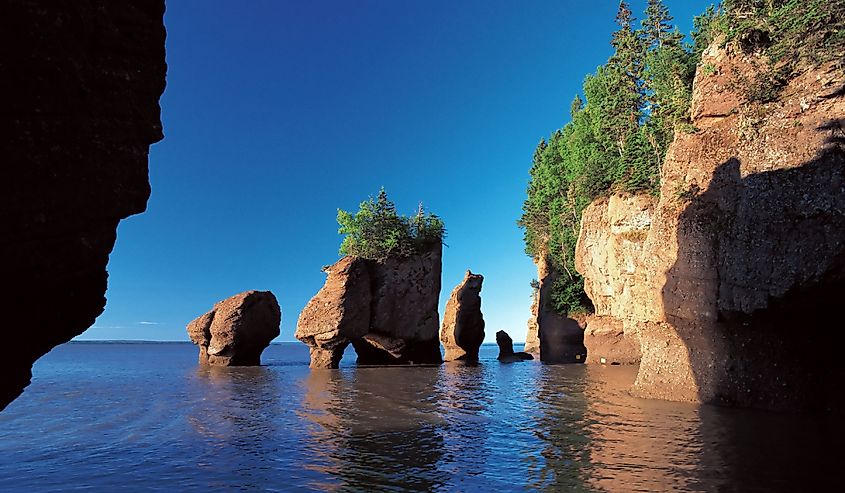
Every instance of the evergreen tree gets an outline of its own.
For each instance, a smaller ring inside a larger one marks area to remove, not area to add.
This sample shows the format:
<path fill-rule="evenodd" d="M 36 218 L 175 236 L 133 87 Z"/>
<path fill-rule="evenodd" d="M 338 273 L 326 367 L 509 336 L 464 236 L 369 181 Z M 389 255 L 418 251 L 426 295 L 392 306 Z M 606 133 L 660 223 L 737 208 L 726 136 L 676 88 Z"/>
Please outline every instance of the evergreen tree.
<path fill-rule="evenodd" d="M 681 34 L 680 38 L 675 34 L 672 22 L 673 19 L 662 0 L 648 0 L 648 4 L 645 12 L 646 16 L 642 23 L 642 38 L 646 49 L 652 49 L 656 47 L 661 47 L 666 43 L 671 42 L 680 44 Z"/>

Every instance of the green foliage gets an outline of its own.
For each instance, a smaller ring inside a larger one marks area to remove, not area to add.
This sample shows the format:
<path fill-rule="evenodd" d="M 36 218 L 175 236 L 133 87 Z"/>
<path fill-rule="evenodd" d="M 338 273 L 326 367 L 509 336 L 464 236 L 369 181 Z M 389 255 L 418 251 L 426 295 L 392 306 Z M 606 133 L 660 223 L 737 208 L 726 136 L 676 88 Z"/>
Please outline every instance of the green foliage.
<path fill-rule="evenodd" d="M 688 116 L 692 84 L 698 53 L 683 43 L 683 37 L 672 25 L 672 18 L 662 0 L 650 0 L 641 29 L 634 30 L 635 20 L 626 2 L 621 1 L 616 19 L 618 27 L 611 41 L 614 51 L 607 63 L 585 78 L 583 88 L 584 100 L 577 95 L 570 108 L 570 122 L 537 145 L 530 172 L 531 179 L 519 224 L 523 229 L 527 253 L 532 256 L 546 255 L 559 275 L 551 289 L 551 305 L 562 314 L 593 309 L 583 289 L 583 278 L 575 271 L 574 254 L 583 210 L 596 198 L 616 192 L 658 192 L 660 167 L 676 128 L 691 128 Z M 698 37 L 702 44 L 708 35 L 700 27 Z M 700 26 L 710 26 L 710 20 L 700 20 Z"/>
<path fill-rule="evenodd" d="M 735 43 L 746 52 L 757 52 L 767 56 L 768 66 L 761 69 L 754 80 L 746 81 L 746 97 L 749 101 L 765 103 L 775 100 L 792 77 L 805 69 L 825 62 L 834 61 L 842 64 L 845 51 L 845 0 L 724 0 L 721 28 L 729 42 Z"/>
<path fill-rule="evenodd" d="M 393 202 L 388 199 L 385 191 L 382 187 L 376 199 L 370 198 L 360 204 L 359 210 L 355 214 L 339 209 L 337 219 L 340 226 L 338 233 L 345 235 L 340 247 L 340 253 L 379 261 L 383 261 L 391 257 L 405 257 L 424 252 L 434 244 L 441 244 L 445 234 L 444 224 L 438 216 L 425 212 L 421 203 L 416 214 L 410 217 L 399 215 Z"/>

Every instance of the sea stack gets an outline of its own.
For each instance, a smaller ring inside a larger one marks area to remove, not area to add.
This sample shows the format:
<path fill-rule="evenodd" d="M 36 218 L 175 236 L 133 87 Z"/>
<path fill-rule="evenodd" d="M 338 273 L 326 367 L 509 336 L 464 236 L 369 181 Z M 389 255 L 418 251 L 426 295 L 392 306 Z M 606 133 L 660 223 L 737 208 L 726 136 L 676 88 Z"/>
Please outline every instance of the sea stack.
<path fill-rule="evenodd" d="M 483 276 L 467 270 L 464 278 L 452 292 L 446 306 L 440 335 L 440 339 L 445 349 L 444 361 L 460 360 L 469 361 L 477 361 L 479 349 L 484 339 L 484 330 L 485 324 L 481 310 L 481 301 L 480 292 L 482 288 Z"/>
<path fill-rule="evenodd" d="M 337 368 L 344 351 L 349 344 L 353 344 L 360 364 L 378 365 L 387 364 L 433 364 L 442 362 L 438 337 L 438 302 L 440 290 L 442 245 L 438 242 L 421 253 L 406 257 L 392 257 L 382 261 L 346 256 L 325 270 L 327 278 L 323 287 L 309 302 L 300 315 L 295 336 L 311 348 L 311 368 Z"/>
<path fill-rule="evenodd" d="M 215 304 L 212 310 L 188 324 L 187 331 L 193 343 L 199 346 L 199 363 L 215 366 L 259 366 L 261 354 L 271 341 L 280 334 L 281 311 L 275 296 L 270 291 L 257 291 L 251 290 L 233 296 Z"/>
<path fill-rule="evenodd" d="M 512 338 L 503 330 L 501 330 L 496 333 L 496 341 L 499 348 L 499 354 L 497 358 L 501 363 L 509 363 L 527 360 L 533 360 L 534 358 L 531 354 L 524 352 L 514 352 Z"/>

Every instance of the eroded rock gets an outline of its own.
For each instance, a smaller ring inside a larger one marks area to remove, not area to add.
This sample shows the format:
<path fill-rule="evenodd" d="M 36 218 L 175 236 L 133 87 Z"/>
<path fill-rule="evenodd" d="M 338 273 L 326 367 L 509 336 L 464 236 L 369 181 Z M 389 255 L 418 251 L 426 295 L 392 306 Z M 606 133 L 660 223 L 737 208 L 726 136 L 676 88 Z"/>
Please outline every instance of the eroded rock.
<path fill-rule="evenodd" d="M 257 291 L 251 290 L 233 296 L 215 304 L 211 311 L 199 317 L 187 325 L 188 334 L 193 343 L 199 346 L 199 363 L 215 366 L 259 366 L 261 353 L 280 332 L 281 310 L 275 297 L 270 291 Z"/>
<path fill-rule="evenodd" d="M 383 262 L 352 257 L 345 257 L 326 269 L 327 278 L 323 287 L 309 302 L 300 315 L 295 336 L 311 348 L 311 368 L 337 368 L 345 348 L 352 342 L 358 356 L 358 363 L 367 365 L 396 364 L 424 364 L 441 362 L 438 334 L 438 304 L 441 270 L 441 246 L 437 245 L 425 253 L 405 258 L 390 258 Z"/>
<path fill-rule="evenodd" d="M 842 395 L 837 386 L 845 375 L 836 352 L 843 342 L 842 332 L 827 323 L 845 290 L 845 94 L 836 91 L 845 81 L 842 71 L 831 64 L 807 70 L 787 83 L 777 100 L 764 105 L 746 101 L 741 80 L 753 80 L 765 62 L 714 42 L 701 59 L 715 70 L 697 71 L 691 110 L 696 133 L 677 132 L 663 165 L 660 198 L 650 214 L 652 223 L 635 236 L 644 238 L 626 246 L 622 238 L 608 242 L 606 219 L 615 215 L 607 203 L 595 203 L 584 213 L 579 248 L 578 270 L 587 278 L 588 293 L 599 310 L 623 325 L 623 333 L 635 332 L 641 344 L 642 358 L 634 390 L 640 396 L 766 408 L 841 408 Z M 619 198 L 621 216 L 635 216 L 643 209 L 630 199 Z"/>
<path fill-rule="evenodd" d="M 551 364 L 568 363 L 583 363 L 586 358 L 587 351 L 584 345 L 584 329 L 581 323 L 577 320 L 559 314 L 551 307 L 551 289 L 559 273 L 555 272 L 546 254 L 542 251 L 535 260 L 538 270 L 538 284 L 534 294 L 532 306 L 532 316 L 528 323 L 529 329 L 526 338 L 526 352 L 531 352 L 539 355 L 541 361 Z"/>
<path fill-rule="evenodd" d="M 499 348 L 499 353 L 497 360 L 503 363 L 509 363 L 529 360 L 533 360 L 534 358 L 530 353 L 524 352 L 514 352 L 512 338 L 503 330 L 501 330 L 496 333 L 496 341 Z"/>
<path fill-rule="evenodd" d="M 149 196 L 148 147 L 163 138 L 158 100 L 166 85 L 164 0 L 112 0 L 105 2 L 3 2 L 0 12 L 0 60 L 4 101 L 2 107 L 0 154 L 3 160 L 3 178 L 0 182 L 0 205 L 2 276 L 6 285 L 4 344 L 10 349 L 0 361 L 0 410 L 19 395 L 30 380 L 32 363 L 51 349 L 86 331 L 104 309 L 107 280 L 106 265 L 116 239 L 116 228 L 121 219 L 144 211 Z"/>
<path fill-rule="evenodd" d="M 485 325 L 481 309 L 481 301 L 480 292 L 482 288 L 483 276 L 467 271 L 464 278 L 453 291 L 446 305 L 440 338 L 445 350 L 444 361 L 458 360 L 477 361 L 479 349 L 484 339 L 484 329 Z"/>

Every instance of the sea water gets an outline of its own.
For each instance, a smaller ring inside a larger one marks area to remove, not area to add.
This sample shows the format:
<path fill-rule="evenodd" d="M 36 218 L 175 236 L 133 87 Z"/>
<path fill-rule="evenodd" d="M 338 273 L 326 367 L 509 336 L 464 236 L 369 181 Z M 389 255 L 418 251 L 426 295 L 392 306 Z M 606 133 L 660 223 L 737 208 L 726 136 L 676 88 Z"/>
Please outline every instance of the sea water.
<path fill-rule="evenodd" d="M 837 485 L 843 455 L 841 424 L 829 417 L 778 414 L 634 398 L 626 392 L 637 374 L 634 367 L 587 365 L 546 366 L 535 361 L 506 365 L 496 362 L 497 347 L 483 345 L 480 365 L 454 363 L 423 367 L 356 367 L 351 349 L 338 370 L 309 370 L 307 347 L 297 343 L 272 344 L 264 353 L 262 367 L 214 368 L 197 366 L 197 348 L 187 343 L 71 343 L 58 347 L 35 364 L 32 385 L 0 415 L 0 490 L 12 492 L 120 491 L 614 491 L 811 491 Z"/>

